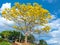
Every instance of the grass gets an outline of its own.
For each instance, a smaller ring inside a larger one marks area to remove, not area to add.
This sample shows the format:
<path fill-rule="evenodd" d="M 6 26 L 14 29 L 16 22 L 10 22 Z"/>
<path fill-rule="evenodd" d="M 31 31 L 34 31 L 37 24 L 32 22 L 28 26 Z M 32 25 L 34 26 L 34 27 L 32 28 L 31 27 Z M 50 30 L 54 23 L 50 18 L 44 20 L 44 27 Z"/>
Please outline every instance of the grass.
<path fill-rule="evenodd" d="M 12 45 L 12 44 L 6 41 L 2 41 L 1 43 L 0 41 L 0 45 Z"/>

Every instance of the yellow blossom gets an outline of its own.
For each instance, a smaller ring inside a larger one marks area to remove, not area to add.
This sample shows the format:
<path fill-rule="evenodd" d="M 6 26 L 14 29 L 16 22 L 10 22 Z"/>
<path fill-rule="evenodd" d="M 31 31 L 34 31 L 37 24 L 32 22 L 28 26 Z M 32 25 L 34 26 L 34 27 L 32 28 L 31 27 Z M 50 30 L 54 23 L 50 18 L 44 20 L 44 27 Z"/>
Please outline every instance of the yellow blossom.
<path fill-rule="evenodd" d="M 6 11 L 2 11 L 2 15 L 6 14 L 7 12 Z"/>

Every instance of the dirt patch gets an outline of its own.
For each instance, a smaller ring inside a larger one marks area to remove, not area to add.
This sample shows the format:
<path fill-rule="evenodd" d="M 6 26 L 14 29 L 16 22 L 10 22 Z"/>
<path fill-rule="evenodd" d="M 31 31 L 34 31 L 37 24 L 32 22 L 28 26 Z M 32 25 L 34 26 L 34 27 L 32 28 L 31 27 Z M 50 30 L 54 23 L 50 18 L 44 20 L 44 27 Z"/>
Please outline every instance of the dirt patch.
<path fill-rule="evenodd" d="M 13 43 L 11 44 L 13 45 L 17 45 L 19 44 Z"/>
<path fill-rule="evenodd" d="M 14 42 L 16 43 L 12 43 L 12 45 L 32 45 L 29 43 L 24 43 Z"/>

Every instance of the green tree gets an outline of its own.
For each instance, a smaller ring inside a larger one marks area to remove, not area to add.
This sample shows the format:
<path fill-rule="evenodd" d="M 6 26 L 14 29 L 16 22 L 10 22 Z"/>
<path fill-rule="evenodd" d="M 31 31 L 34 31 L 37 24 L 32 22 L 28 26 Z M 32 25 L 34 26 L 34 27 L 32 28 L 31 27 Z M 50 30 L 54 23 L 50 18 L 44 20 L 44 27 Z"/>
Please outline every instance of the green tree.
<path fill-rule="evenodd" d="M 46 41 L 44 40 L 40 40 L 39 43 L 39 45 L 48 45 Z"/>
<path fill-rule="evenodd" d="M 5 39 L 6 40 L 8 40 L 9 35 L 10 37 L 10 32 L 8 31 L 2 31 L 1 34 Z"/>
<path fill-rule="evenodd" d="M 35 37 L 34 36 L 30 34 L 27 38 L 27 41 L 31 43 L 34 43 L 35 39 Z"/>
<path fill-rule="evenodd" d="M 9 41 L 10 40 L 12 40 L 16 41 L 14 40 L 19 39 L 20 34 L 21 35 L 21 39 L 17 41 L 25 40 L 24 39 L 24 37 L 22 33 L 14 30 L 15 31 L 10 31 Z"/>

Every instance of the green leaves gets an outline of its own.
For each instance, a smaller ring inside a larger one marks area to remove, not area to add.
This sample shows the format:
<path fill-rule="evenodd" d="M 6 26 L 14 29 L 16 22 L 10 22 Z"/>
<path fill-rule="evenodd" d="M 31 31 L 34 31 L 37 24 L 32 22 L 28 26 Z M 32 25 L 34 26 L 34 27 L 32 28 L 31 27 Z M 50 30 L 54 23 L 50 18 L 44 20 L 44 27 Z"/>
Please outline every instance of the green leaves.
<path fill-rule="evenodd" d="M 40 40 L 39 43 L 39 45 L 48 45 L 46 41 L 44 40 Z"/>
<path fill-rule="evenodd" d="M 1 43 L 0 41 L 0 45 L 12 45 L 12 44 L 8 42 L 2 41 Z"/>

